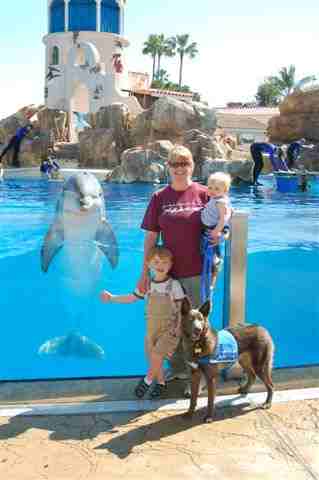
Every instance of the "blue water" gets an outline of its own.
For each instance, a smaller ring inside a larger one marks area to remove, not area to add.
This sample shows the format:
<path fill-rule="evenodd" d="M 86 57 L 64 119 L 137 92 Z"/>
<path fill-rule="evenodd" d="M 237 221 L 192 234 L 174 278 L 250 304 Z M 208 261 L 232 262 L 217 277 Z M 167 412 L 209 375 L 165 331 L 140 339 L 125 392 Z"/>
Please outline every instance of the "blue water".
<path fill-rule="evenodd" d="M 112 376 L 124 376 L 142 374 L 146 368 L 143 346 L 144 327 L 144 306 L 142 301 L 131 305 L 102 305 L 99 301 L 99 292 L 103 287 L 115 293 L 131 292 L 139 276 L 143 250 L 143 233 L 139 227 L 150 195 L 159 187 L 150 185 L 104 185 L 107 213 L 120 245 L 120 260 L 118 268 L 112 271 L 107 262 L 103 262 L 102 273 L 90 294 L 80 296 L 63 286 L 59 273 L 58 256 L 47 274 L 41 273 L 39 257 L 42 240 L 53 218 L 56 200 L 62 188 L 60 183 L 50 183 L 45 180 L 8 180 L 0 184 L 0 270 L 2 290 L 0 297 L 1 326 L 0 349 L 0 380 Z M 319 320 L 318 271 L 319 263 L 319 227 L 318 216 L 319 196 L 312 192 L 284 194 L 275 191 L 271 180 L 264 178 L 264 186 L 257 189 L 233 189 L 231 193 L 233 207 L 249 212 L 248 270 L 247 281 L 247 321 L 261 323 L 271 331 L 276 344 L 275 366 L 280 367 L 297 366 L 318 364 Z M 99 344 L 105 350 L 105 358 L 101 360 L 39 355 L 37 350 L 46 340 L 77 331 Z M 219 329 L 223 323 L 223 274 L 218 279 L 212 323 Z"/>

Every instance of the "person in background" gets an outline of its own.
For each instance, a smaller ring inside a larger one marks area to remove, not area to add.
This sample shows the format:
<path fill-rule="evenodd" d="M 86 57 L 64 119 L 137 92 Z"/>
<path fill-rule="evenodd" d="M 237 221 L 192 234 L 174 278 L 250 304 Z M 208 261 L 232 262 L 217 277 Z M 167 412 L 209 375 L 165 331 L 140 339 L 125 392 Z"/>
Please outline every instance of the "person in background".
<path fill-rule="evenodd" d="M 260 174 L 263 168 L 264 164 L 263 158 L 263 154 L 268 154 L 272 165 L 273 171 L 280 171 L 278 170 L 288 171 L 288 168 L 284 159 L 283 152 L 282 148 L 273 144 L 265 142 L 254 142 L 250 147 L 251 156 L 254 162 L 253 175 L 253 179 L 252 184 L 255 186 L 263 185 L 258 180 Z"/>
<path fill-rule="evenodd" d="M 60 166 L 56 160 L 56 155 L 53 148 L 49 147 L 48 152 L 48 157 L 41 161 L 40 171 L 49 178 L 52 178 L 57 176 L 60 169 Z"/>
<path fill-rule="evenodd" d="M 3 157 L 6 153 L 12 149 L 14 150 L 12 164 L 15 167 L 19 168 L 20 166 L 19 154 L 20 152 L 21 144 L 24 138 L 30 133 L 33 128 L 33 125 L 29 124 L 24 127 L 18 128 L 14 136 L 12 136 L 7 145 L 1 153 L 0 157 L 0 161 Z"/>
<path fill-rule="evenodd" d="M 300 155 L 301 149 L 302 144 L 303 146 L 304 141 L 302 138 L 301 140 L 290 143 L 287 149 L 287 165 L 289 169 L 292 169 L 296 167 L 296 164 Z"/>
<path fill-rule="evenodd" d="M 159 398 L 165 389 L 166 384 L 164 376 L 163 365 L 165 358 L 170 358 L 176 349 L 181 337 L 181 307 L 182 301 L 185 295 L 179 282 L 171 277 L 169 273 L 173 264 L 173 257 L 170 251 L 163 247 L 153 247 L 148 251 L 146 262 L 149 269 L 153 274 L 148 290 L 144 294 L 137 289 L 133 293 L 125 295 L 114 295 L 105 290 L 101 292 L 100 298 L 102 302 L 124 303 L 125 304 L 135 302 L 145 298 L 147 301 L 147 332 L 145 340 L 145 347 L 149 360 L 149 368 L 146 376 L 140 380 L 135 389 L 135 394 L 138 398 L 142 398 L 154 383 L 150 396 L 152 399 Z"/>
<path fill-rule="evenodd" d="M 177 145 L 170 151 L 168 159 L 168 168 L 171 181 L 169 185 L 153 193 L 142 222 L 141 228 L 146 231 L 144 243 L 144 262 L 137 289 L 144 294 L 148 289 L 149 284 L 147 259 L 149 251 L 161 240 L 164 246 L 171 251 L 174 259 L 171 275 L 180 282 L 194 307 L 199 307 L 201 303 L 200 282 L 203 263 L 200 251 L 200 244 L 202 228 L 200 212 L 209 200 L 207 187 L 191 180 L 194 169 L 194 162 L 190 150 L 183 146 Z M 186 363 L 187 354 L 183 353 L 181 341 L 175 353 L 170 359 L 170 367 L 166 372 L 166 379 L 181 378 L 189 378 L 189 370 Z"/>

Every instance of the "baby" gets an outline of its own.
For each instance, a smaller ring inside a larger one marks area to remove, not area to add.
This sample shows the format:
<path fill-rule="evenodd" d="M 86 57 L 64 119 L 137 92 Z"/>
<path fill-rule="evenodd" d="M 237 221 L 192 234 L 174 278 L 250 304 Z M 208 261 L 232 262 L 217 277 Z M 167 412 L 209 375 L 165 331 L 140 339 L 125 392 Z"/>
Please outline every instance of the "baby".
<path fill-rule="evenodd" d="M 217 172 L 209 176 L 208 181 L 208 196 L 211 198 L 201 212 L 201 219 L 203 226 L 202 242 L 201 243 L 203 256 L 202 291 L 202 301 L 206 301 L 209 296 L 209 289 L 214 287 L 216 279 L 216 267 L 221 261 L 221 252 L 219 242 L 222 238 L 228 236 L 230 227 L 229 224 L 232 212 L 229 196 L 229 192 L 231 181 L 230 175 L 222 172 Z M 212 270 L 214 271 L 213 277 L 211 281 Z"/>
<path fill-rule="evenodd" d="M 206 231 L 208 230 L 213 241 L 216 242 L 224 231 L 226 226 L 226 231 L 229 230 L 229 222 L 232 210 L 229 198 L 229 192 L 231 181 L 230 175 L 221 172 L 217 172 L 210 175 L 208 179 L 208 196 L 211 198 L 204 208 L 201 213 L 201 219 Z"/>

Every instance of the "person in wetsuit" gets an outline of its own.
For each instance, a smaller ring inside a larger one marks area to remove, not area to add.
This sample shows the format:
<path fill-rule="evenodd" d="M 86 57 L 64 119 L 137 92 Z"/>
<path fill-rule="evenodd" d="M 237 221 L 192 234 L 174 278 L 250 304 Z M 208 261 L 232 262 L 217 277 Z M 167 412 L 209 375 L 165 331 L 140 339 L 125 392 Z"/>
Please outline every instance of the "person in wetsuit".
<path fill-rule="evenodd" d="M 15 167 L 19 168 L 20 166 L 19 154 L 22 141 L 28 133 L 32 130 L 33 126 L 30 124 L 24 127 L 18 128 L 16 131 L 15 135 L 10 139 L 8 144 L 7 145 L 1 153 L 0 158 L 0 162 L 5 154 L 12 149 L 14 150 L 12 164 Z"/>
<path fill-rule="evenodd" d="M 287 151 L 287 165 L 289 169 L 295 168 L 296 164 L 296 162 L 300 154 L 301 150 L 302 141 L 300 140 L 301 141 L 296 141 L 289 144 Z"/>
<path fill-rule="evenodd" d="M 250 146 L 250 150 L 252 158 L 254 162 L 253 177 L 253 185 L 262 185 L 258 180 L 258 178 L 263 168 L 264 164 L 263 157 L 263 153 L 268 153 L 273 156 L 273 149 L 271 145 L 267 143 L 263 142 L 255 142 Z"/>
<path fill-rule="evenodd" d="M 250 151 L 254 162 L 253 177 L 253 185 L 263 185 L 257 180 L 263 168 L 264 164 L 263 157 L 263 153 L 269 154 L 270 160 L 274 171 L 283 170 L 287 171 L 288 168 L 284 159 L 283 152 L 281 147 L 268 143 L 264 142 L 254 142 L 250 147 Z"/>

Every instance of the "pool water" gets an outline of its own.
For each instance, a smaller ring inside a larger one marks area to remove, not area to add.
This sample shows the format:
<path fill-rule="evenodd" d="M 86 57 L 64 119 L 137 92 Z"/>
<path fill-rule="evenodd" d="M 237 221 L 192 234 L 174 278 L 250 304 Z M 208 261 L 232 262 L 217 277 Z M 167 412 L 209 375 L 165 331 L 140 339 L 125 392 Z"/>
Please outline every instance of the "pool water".
<path fill-rule="evenodd" d="M 115 293 L 131 292 L 136 285 L 142 262 L 144 233 L 139 228 L 149 197 L 159 186 L 140 184 L 127 185 L 103 184 L 107 213 L 120 245 L 120 262 L 114 271 L 104 259 L 101 273 L 88 294 L 75 292 L 64 286 L 59 269 L 59 253 L 46 275 L 40 270 L 40 250 L 43 238 L 53 219 L 56 201 L 62 188 L 61 184 L 38 180 L 8 180 L 0 183 L 0 267 L 1 283 L 0 308 L 2 324 L 0 342 L 0 380 L 97 377 L 142 375 L 146 369 L 143 345 L 145 326 L 143 301 L 130 305 L 100 304 L 99 293 L 103 287 Z M 319 319 L 318 271 L 319 263 L 319 225 L 318 218 L 319 196 L 312 192 L 282 194 L 274 190 L 272 178 L 265 176 L 263 188 L 232 188 L 231 197 L 234 208 L 249 212 L 247 291 L 247 322 L 260 323 L 269 329 L 274 338 L 276 346 L 275 367 L 318 365 Z M 103 359 L 49 355 L 39 355 L 39 349 L 47 340 L 73 333 L 85 336 L 99 345 L 105 352 Z M 223 327 L 223 274 L 219 278 L 214 300 L 215 307 L 211 320 L 216 328 Z"/>

